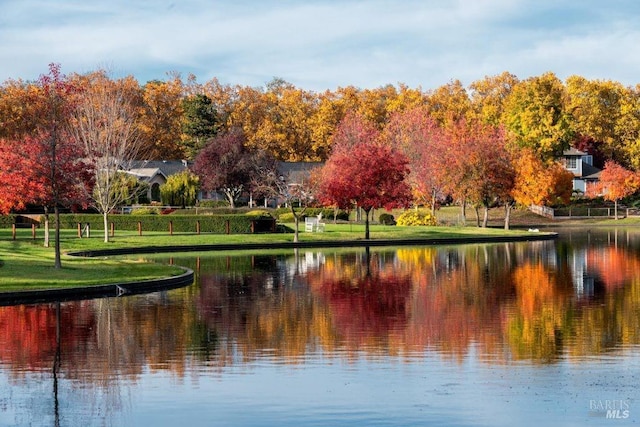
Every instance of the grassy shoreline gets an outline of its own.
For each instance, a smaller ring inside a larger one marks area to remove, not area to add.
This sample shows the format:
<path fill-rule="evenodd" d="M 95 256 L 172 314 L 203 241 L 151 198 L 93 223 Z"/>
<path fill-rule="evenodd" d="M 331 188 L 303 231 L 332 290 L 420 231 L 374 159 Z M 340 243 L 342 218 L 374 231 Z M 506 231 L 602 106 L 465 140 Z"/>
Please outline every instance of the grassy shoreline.
<path fill-rule="evenodd" d="M 155 264 L 128 258 L 91 259 L 72 257 L 66 254 L 73 251 L 128 248 L 146 246 L 170 246 L 227 244 L 240 245 L 251 243 L 267 244 L 293 241 L 294 233 L 278 234 L 234 235 L 178 233 L 172 235 L 162 232 L 148 232 L 140 236 L 135 232 L 118 231 L 109 243 L 104 243 L 101 232 L 96 230 L 91 238 L 78 238 L 75 230 L 63 230 L 61 234 L 61 246 L 63 253 L 63 269 L 53 269 L 53 248 L 43 248 L 43 230 L 37 230 L 35 241 L 29 229 L 18 229 L 16 239 L 12 241 L 12 232 L 8 229 L 0 229 L 0 291 L 28 290 L 97 285 L 138 281 L 178 275 L 183 271 L 175 266 Z M 483 228 L 457 226 L 435 227 L 404 227 L 379 225 L 373 224 L 371 228 L 371 240 L 434 239 L 458 239 L 463 243 L 467 238 L 513 236 L 528 236 L 532 234 L 526 228 L 506 231 L 498 228 Z M 333 224 L 328 222 L 324 233 L 310 233 L 300 232 L 300 242 L 349 241 L 364 241 L 364 223 Z M 632 225 L 627 222 L 609 221 L 609 225 Z M 590 226 L 595 225 L 590 222 L 582 224 Z M 555 223 L 560 226 L 567 223 Z"/>

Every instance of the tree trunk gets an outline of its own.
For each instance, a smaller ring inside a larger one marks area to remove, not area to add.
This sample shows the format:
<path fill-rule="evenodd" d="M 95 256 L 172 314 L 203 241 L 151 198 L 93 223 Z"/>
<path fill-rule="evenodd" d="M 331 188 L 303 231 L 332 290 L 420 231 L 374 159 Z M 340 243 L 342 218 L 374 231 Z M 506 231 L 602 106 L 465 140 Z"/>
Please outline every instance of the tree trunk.
<path fill-rule="evenodd" d="M 431 200 L 431 213 L 435 218 L 436 204 L 436 200 L 437 202 L 436 195 L 436 191 L 434 190 L 432 191 Z"/>
<path fill-rule="evenodd" d="M 294 238 L 293 242 L 296 243 L 299 241 L 299 218 L 294 212 Z"/>
<path fill-rule="evenodd" d="M 365 213 L 365 240 L 369 240 L 370 239 L 369 220 L 369 216 L 370 208 L 368 209 L 363 209 Z"/>
<path fill-rule="evenodd" d="M 296 213 L 295 209 L 292 203 L 291 202 L 290 207 L 290 208 L 294 218 L 294 243 L 298 242 L 299 240 L 299 225 L 300 219 L 306 210 L 306 206 L 300 212 Z"/>
<path fill-rule="evenodd" d="M 488 222 L 488 207 L 486 206 L 483 207 L 484 210 L 482 226 L 482 228 L 487 228 Z"/>
<path fill-rule="evenodd" d="M 229 203 L 231 208 L 235 208 L 235 201 L 232 193 L 228 191 L 224 191 L 224 193 Z"/>
<path fill-rule="evenodd" d="M 461 202 L 461 212 L 462 218 L 461 218 L 463 225 L 466 225 L 466 199 L 463 199 Z"/>
<path fill-rule="evenodd" d="M 44 247 L 48 247 L 50 246 L 49 235 L 49 230 L 50 226 L 49 221 L 49 216 L 48 207 L 44 206 L 44 215 L 45 219 L 44 226 Z"/>
<path fill-rule="evenodd" d="M 510 203 L 506 203 L 505 206 L 505 213 L 504 228 L 505 230 L 509 230 L 510 228 L 510 214 L 512 205 Z"/>
<path fill-rule="evenodd" d="M 56 226 L 55 235 L 55 261 L 54 266 L 56 270 L 62 268 L 61 259 L 60 236 L 60 214 L 58 205 L 56 204 L 54 208 L 55 222 Z"/>
<path fill-rule="evenodd" d="M 474 209 L 476 217 L 476 223 L 477 227 L 481 227 L 480 218 L 479 210 L 478 206 L 474 206 Z"/>
<path fill-rule="evenodd" d="M 107 243 L 109 242 L 108 225 L 108 213 L 104 211 L 103 216 L 104 236 L 104 242 Z"/>

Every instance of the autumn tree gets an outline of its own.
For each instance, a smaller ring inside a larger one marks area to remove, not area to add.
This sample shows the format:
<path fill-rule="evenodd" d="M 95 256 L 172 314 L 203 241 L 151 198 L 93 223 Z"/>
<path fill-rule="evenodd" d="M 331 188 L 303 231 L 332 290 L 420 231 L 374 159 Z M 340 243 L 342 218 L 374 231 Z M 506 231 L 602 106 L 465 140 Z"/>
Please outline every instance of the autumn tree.
<path fill-rule="evenodd" d="M 611 81 L 589 80 L 575 75 L 569 77 L 566 82 L 567 98 L 567 108 L 571 113 L 572 126 L 576 133 L 599 142 L 606 158 L 615 160 L 619 163 L 625 161 L 624 148 L 617 133 L 618 129 L 616 125 L 620 120 L 621 112 L 621 103 L 625 95 L 625 88 L 619 83 Z"/>
<path fill-rule="evenodd" d="M 445 189 L 448 179 L 447 174 L 448 164 L 447 149 L 449 144 L 444 132 L 424 107 L 418 107 L 394 114 L 384 131 L 385 141 L 393 147 L 402 151 L 409 160 L 410 173 L 408 177 L 408 182 L 411 187 L 414 199 L 417 203 L 431 205 L 431 215 L 435 215 L 436 208 L 446 197 Z"/>
<path fill-rule="evenodd" d="M 183 208 L 195 205 L 199 188 L 199 178 L 189 170 L 186 170 L 169 176 L 165 184 L 160 187 L 162 203 L 171 206 L 180 206 Z"/>
<path fill-rule="evenodd" d="M 587 188 L 587 194 L 593 197 L 601 195 L 606 200 L 614 202 L 614 216 L 617 221 L 618 218 L 618 204 L 619 200 L 634 194 L 640 189 L 640 176 L 636 172 L 629 170 L 611 160 L 606 162 L 598 183 Z"/>
<path fill-rule="evenodd" d="M 411 199 L 411 191 L 405 180 L 409 172 L 407 159 L 401 152 L 382 144 L 379 139 L 379 133 L 371 124 L 354 114 L 350 114 L 340 123 L 333 140 L 333 152 L 323 168 L 321 181 L 318 190 L 319 199 L 323 204 L 348 209 L 355 204 L 365 211 L 365 239 L 369 239 L 369 214 L 372 209 L 383 207 L 387 209 L 409 206 Z"/>
<path fill-rule="evenodd" d="M 544 163 L 532 150 L 522 149 L 515 154 L 515 165 L 516 175 L 513 196 L 516 203 L 527 207 L 532 205 L 547 206 L 559 203 L 565 204 L 569 203 L 573 189 L 573 174 L 567 170 L 560 162 L 551 160 Z"/>
<path fill-rule="evenodd" d="M 634 87 L 627 88 L 620 102 L 620 111 L 616 125 L 616 132 L 625 157 L 625 163 L 635 170 L 640 170 L 640 83 Z"/>
<path fill-rule="evenodd" d="M 85 174 L 90 167 L 84 163 L 85 154 L 81 146 L 74 141 L 67 132 L 72 96 L 78 89 L 61 73 L 59 65 L 51 64 L 47 75 L 42 75 L 36 82 L 29 84 L 18 104 L 27 105 L 30 113 L 23 117 L 30 125 L 24 129 L 28 134 L 15 133 L 0 143 L 0 155 L 3 166 L 0 176 L 0 186 L 11 189 L 21 195 L 19 198 L 4 196 L 0 197 L 0 205 L 5 211 L 29 203 L 42 206 L 45 211 L 45 246 L 49 246 L 49 211 L 53 209 L 55 220 L 55 232 L 54 237 L 55 253 L 54 268 L 61 268 L 60 227 L 60 208 L 86 204 L 84 187 L 91 182 Z"/>
<path fill-rule="evenodd" d="M 230 131 L 219 135 L 210 140 L 206 146 L 196 157 L 192 170 L 199 178 L 203 189 L 207 191 L 220 191 L 224 193 L 232 208 L 236 202 L 243 192 L 248 190 L 251 181 L 251 177 L 259 166 L 261 155 L 258 150 L 250 150 L 245 147 L 246 138 L 241 129 L 235 128 Z"/>
<path fill-rule="evenodd" d="M 506 101 L 513 89 L 519 81 L 515 75 L 507 72 L 494 76 L 487 76 L 483 79 L 475 81 L 469 86 L 471 94 L 471 107 L 475 118 L 490 125 L 499 126 L 502 122 Z"/>
<path fill-rule="evenodd" d="M 316 185 L 319 180 L 315 177 L 317 169 L 312 170 L 308 179 L 294 181 L 291 174 L 280 174 L 274 164 L 274 168 L 266 167 L 261 168 L 258 172 L 252 179 L 252 190 L 265 197 L 272 197 L 284 202 L 285 206 L 288 206 L 294 218 L 294 242 L 299 242 L 299 225 L 307 210 L 316 199 L 317 190 Z"/>
<path fill-rule="evenodd" d="M 122 170 L 128 170 L 132 161 L 138 158 L 141 146 L 141 142 L 137 133 L 136 123 L 138 112 L 134 101 L 137 89 L 137 82 L 131 77 L 112 81 L 104 71 L 99 71 L 84 77 L 86 89 L 79 95 L 72 113 L 73 119 L 69 125 L 70 132 L 78 143 L 84 148 L 86 159 L 93 167 L 93 187 L 89 195 L 95 208 L 103 215 L 104 242 L 109 242 L 108 216 L 115 208 L 132 200 L 136 196 L 131 191 L 126 179 L 122 175 Z"/>
<path fill-rule="evenodd" d="M 146 159 L 182 159 L 186 156 L 181 146 L 177 143 L 180 139 L 182 131 L 182 119 L 183 115 L 182 98 L 183 84 L 178 76 L 173 76 L 173 78 L 165 82 L 156 80 L 150 81 L 142 87 L 144 104 L 139 122 L 140 137 L 144 144 L 139 157 Z"/>
<path fill-rule="evenodd" d="M 469 202 L 477 209 L 482 207 L 484 211 L 482 225 L 478 221 L 478 225 L 487 226 L 489 208 L 494 206 L 503 205 L 507 209 L 505 219 L 505 228 L 508 228 L 509 212 L 511 203 L 510 196 L 514 180 L 514 173 L 511 155 L 507 149 L 505 137 L 502 128 L 484 124 L 476 120 L 469 121 L 461 120 L 453 125 L 448 132 L 450 154 L 447 158 L 447 175 L 449 179 L 449 191 L 455 199 L 459 200 L 462 206 Z"/>
<path fill-rule="evenodd" d="M 471 102 L 467 91 L 459 80 L 454 80 L 442 86 L 441 86 L 427 94 L 426 104 L 430 115 L 442 126 L 446 128 L 454 125 L 459 121 L 467 119 L 471 109 Z"/>
<path fill-rule="evenodd" d="M 546 73 L 540 76 L 532 77 L 515 85 L 505 102 L 505 109 L 503 122 L 514 145 L 521 148 L 530 148 L 543 160 L 555 157 L 561 156 L 563 151 L 568 148 L 573 136 L 570 116 L 566 108 L 567 97 L 564 85 L 553 73 Z"/>

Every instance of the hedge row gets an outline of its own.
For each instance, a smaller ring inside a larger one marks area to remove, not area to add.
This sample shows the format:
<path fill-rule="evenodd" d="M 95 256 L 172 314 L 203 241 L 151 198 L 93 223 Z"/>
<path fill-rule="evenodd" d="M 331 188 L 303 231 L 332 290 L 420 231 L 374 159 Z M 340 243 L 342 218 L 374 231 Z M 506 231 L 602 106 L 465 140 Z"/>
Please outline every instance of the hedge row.
<path fill-rule="evenodd" d="M 14 223 L 15 225 L 17 215 L 11 214 L 9 215 L 4 215 L 0 216 L 0 228 L 11 228 Z"/>
<path fill-rule="evenodd" d="M 109 223 L 113 223 L 116 230 L 138 231 L 138 223 L 140 223 L 143 231 L 168 231 L 170 222 L 174 232 L 196 232 L 196 225 L 199 220 L 201 233 L 226 234 L 228 224 L 230 234 L 247 234 L 252 232 L 252 221 L 256 221 L 255 232 L 270 231 L 271 219 L 264 220 L 250 215 L 235 215 L 110 215 L 108 219 Z M 76 229 L 79 222 L 83 227 L 88 223 L 91 229 L 96 231 L 103 230 L 103 217 L 99 214 L 62 214 L 60 218 L 61 222 L 61 229 Z M 7 216 L 3 216 L 0 223 L 2 227 L 10 228 L 16 218 L 11 219 Z M 55 227 L 54 216 L 50 216 L 51 228 Z M 41 219 L 41 224 L 44 224 L 44 215 Z"/>

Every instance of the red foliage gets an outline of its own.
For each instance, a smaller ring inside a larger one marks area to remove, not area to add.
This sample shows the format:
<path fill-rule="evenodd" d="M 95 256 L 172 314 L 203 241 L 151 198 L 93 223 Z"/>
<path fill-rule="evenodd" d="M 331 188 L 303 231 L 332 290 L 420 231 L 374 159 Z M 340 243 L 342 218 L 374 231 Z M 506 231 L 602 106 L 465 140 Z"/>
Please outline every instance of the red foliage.
<path fill-rule="evenodd" d="M 411 200 L 410 189 L 405 179 L 409 172 L 407 159 L 403 154 L 379 143 L 377 131 L 370 128 L 367 123 L 356 116 L 349 116 L 339 125 L 339 131 L 336 135 L 334 152 L 324 167 L 318 195 L 322 203 L 349 209 L 354 203 L 368 212 L 372 209 L 383 207 L 387 209 L 407 206 Z M 339 135 L 357 135 L 361 138 L 359 141 L 352 138 L 342 139 Z"/>
<path fill-rule="evenodd" d="M 428 202 L 434 210 L 438 203 L 446 196 L 444 189 L 448 181 L 447 170 L 448 163 L 446 154 L 449 142 L 440 126 L 429 114 L 426 108 L 419 107 L 407 111 L 395 114 L 385 129 L 386 137 L 391 146 L 396 147 L 404 153 L 409 160 L 411 172 L 409 178 L 409 182 L 412 188 L 414 196 L 419 203 Z"/>

